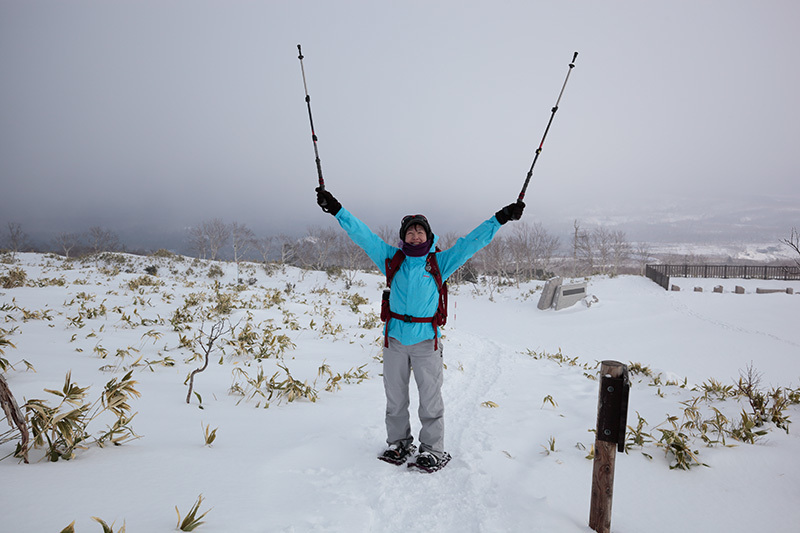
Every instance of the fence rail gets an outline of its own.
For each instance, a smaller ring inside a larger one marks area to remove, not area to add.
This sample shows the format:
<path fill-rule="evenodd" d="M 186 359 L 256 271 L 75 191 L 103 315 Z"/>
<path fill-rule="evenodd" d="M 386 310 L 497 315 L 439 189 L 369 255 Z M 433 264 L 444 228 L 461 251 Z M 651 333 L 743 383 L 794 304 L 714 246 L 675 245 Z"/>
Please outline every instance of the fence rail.
<path fill-rule="evenodd" d="M 731 278 L 744 279 L 787 280 L 800 280 L 800 266 L 749 265 L 671 265 L 655 264 L 646 266 L 646 276 L 664 288 L 668 290 L 670 277 L 718 278 L 727 279 Z"/>

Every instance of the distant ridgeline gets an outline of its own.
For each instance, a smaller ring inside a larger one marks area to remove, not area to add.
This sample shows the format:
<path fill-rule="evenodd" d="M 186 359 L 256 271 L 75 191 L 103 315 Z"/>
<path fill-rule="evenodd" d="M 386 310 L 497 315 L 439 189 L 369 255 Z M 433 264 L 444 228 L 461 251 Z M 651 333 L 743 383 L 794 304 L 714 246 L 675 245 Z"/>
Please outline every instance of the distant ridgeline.
<path fill-rule="evenodd" d="M 675 265 L 654 264 L 646 266 L 646 276 L 650 279 L 669 291 L 670 277 L 699 278 L 722 278 L 778 280 L 800 280 L 800 266 L 748 265 Z"/>

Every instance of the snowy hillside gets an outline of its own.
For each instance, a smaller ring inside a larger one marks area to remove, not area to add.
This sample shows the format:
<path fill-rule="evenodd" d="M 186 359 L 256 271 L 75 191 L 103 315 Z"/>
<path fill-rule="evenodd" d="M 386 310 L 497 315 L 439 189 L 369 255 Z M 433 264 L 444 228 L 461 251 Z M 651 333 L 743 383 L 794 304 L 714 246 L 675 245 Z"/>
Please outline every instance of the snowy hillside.
<path fill-rule="evenodd" d="M 104 411 L 86 427 L 87 439 L 70 460 L 47 461 L 44 446 L 30 451 L 30 465 L 12 457 L 20 433 L 0 432 L 0 532 L 60 531 L 74 520 L 77 533 L 103 530 L 92 516 L 129 531 L 175 531 L 179 511 L 183 518 L 202 493 L 201 513 L 208 511 L 198 532 L 472 532 L 589 532 L 588 519 L 597 395 L 597 362 L 609 359 L 631 364 L 633 383 L 630 400 L 628 453 L 617 456 L 612 528 L 614 532 L 744 531 L 795 532 L 800 521 L 800 425 L 800 351 L 800 282 L 737 280 L 684 280 L 682 292 L 668 292 L 642 277 L 591 278 L 588 291 L 599 301 L 555 312 L 536 309 L 542 282 L 506 288 L 491 297 L 482 286 L 464 285 L 451 289 L 449 324 L 444 329 L 446 447 L 454 458 L 443 471 L 428 476 L 375 460 L 384 447 L 381 329 L 377 316 L 382 278 L 374 274 L 337 275 L 277 267 L 268 272 L 260 265 L 245 266 L 235 287 L 236 265 L 178 257 L 106 256 L 104 260 L 69 261 L 53 256 L 20 253 L 17 263 L 0 265 L 0 275 L 14 288 L 0 288 L 0 356 L 13 366 L 2 373 L 20 406 L 34 399 L 55 407 L 66 378 L 86 390 L 82 403 L 93 404 L 111 384 L 134 380 L 127 402 L 134 417 L 115 436 L 137 436 L 118 446 L 99 446 L 95 443 L 119 417 Z M 741 422 L 755 419 L 749 400 L 733 393 L 748 368 L 762 376 L 757 390 L 769 396 L 766 423 L 752 428 Z M 203 348 L 215 323 L 225 328 L 211 349 L 208 368 L 195 375 L 190 403 L 186 404 L 188 373 L 203 366 Z M 755 294 L 757 287 L 792 288 L 796 294 Z M 664 448 L 684 442 L 689 453 L 680 457 Z M 734 285 L 745 286 L 747 294 L 733 294 Z M 724 294 L 710 292 L 722 283 Z"/>

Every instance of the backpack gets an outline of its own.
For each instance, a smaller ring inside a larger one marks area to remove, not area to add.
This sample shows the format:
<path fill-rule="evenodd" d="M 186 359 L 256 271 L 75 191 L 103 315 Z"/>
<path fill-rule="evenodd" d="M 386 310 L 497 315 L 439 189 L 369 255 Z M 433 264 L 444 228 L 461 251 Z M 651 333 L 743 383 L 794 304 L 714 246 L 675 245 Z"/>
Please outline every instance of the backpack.
<path fill-rule="evenodd" d="M 427 255 L 425 268 L 435 280 L 439 293 L 439 299 L 437 311 L 432 317 L 413 317 L 409 315 L 402 315 L 392 312 L 390 308 L 389 299 L 392 280 L 405 258 L 405 254 L 399 249 L 391 259 L 386 258 L 386 269 L 387 287 L 383 292 L 381 311 L 381 320 L 386 323 L 384 334 L 385 338 L 384 347 L 388 347 L 388 327 L 390 319 L 396 319 L 411 323 L 431 323 L 434 330 L 434 350 L 438 350 L 438 327 L 446 324 L 448 292 L 447 282 L 443 281 L 436 254 L 442 250 L 437 249 Z"/>

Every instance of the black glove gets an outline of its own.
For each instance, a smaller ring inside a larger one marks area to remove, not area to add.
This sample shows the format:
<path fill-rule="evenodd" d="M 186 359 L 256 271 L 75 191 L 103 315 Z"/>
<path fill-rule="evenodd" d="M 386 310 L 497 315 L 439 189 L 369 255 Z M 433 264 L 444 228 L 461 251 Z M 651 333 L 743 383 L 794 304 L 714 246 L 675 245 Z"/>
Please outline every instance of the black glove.
<path fill-rule="evenodd" d="M 508 205 L 499 210 L 495 215 L 499 223 L 502 225 L 511 220 L 519 220 L 522 216 L 525 205 L 525 203 L 519 200 L 516 202 Z"/>
<path fill-rule="evenodd" d="M 334 217 L 342 207 L 340 202 L 328 191 L 320 187 L 316 187 L 317 197 L 317 202 L 324 212 L 332 214 Z"/>

